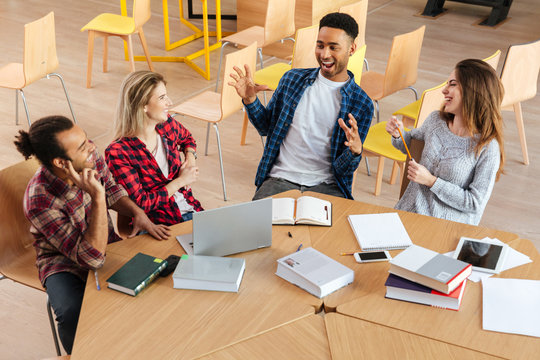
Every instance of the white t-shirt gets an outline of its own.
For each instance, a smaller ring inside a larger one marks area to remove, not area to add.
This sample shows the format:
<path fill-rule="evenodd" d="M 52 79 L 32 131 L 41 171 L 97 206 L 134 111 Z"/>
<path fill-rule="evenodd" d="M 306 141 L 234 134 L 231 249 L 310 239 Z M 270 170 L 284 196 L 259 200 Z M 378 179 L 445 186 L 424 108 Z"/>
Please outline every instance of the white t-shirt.
<path fill-rule="evenodd" d="M 152 154 L 157 162 L 160 169 L 166 178 L 169 174 L 169 167 L 167 159 L 167 155 L 166 150 L 162 139 L 158 133 L 157 138 L 157 144 L 156 149 L 152 153 Z M 182 193 L 177 191 L 174 194 L 175 201 L 181 212 L 183 214 L 194 211 L 194 207 L 188 203 Z"/>
<path fill-rule="evenodd" d="M 340 111 L 341 95 L 340 90 L 347 82 L 335 82 L 327 79 L 319 73 L 316 80 L 305 91 L 298 104 L 289 130 L 280 148 L 280 152 L 270 172 L 270 176 L 282 178 L 295 183 L 307 186 L 313 186 L 322 183 L 334 183 L 334 178 L 331 169 L 330 149 L 331 137 Z"/>

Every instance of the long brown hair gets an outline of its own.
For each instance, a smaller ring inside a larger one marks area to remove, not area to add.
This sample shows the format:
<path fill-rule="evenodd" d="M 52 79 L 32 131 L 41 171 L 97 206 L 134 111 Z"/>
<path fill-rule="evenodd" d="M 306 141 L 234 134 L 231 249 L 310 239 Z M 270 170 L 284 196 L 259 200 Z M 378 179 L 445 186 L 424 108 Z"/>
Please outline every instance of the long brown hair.
<path fill-rule="evenodd" d="M 145 117 L 144 106 L 148 104 L 154 90 L 159 83 L 167 84 L 161 74 L 149 71 L 136 71 L 128 75 L 124 80 L 121 86 L 114 127 L 115 129 L 115 134 L 114 138 L 117 139 L 124 137 L 135 137 L 144 127 Z"/>
<path fill-rule="evenodd" d="M 500 151 L 500 163 L 496 178 L 497 181 L 503 171 L 505 159 L 503 137 L 503 122 L 501 110 L 501 104 L 504 94 L 504 88 L 494 69 L 484 61 L 476 59 L 466 59 L 458 63 L 455 68 L 456 77 L 462 93 L 462 115 L 465 126 L 469 133 L 476 141 L 474 148 L 475 155 L 479 155 L 483 147 L 488 144 L 491 140 L 495 139 L 498 143 Z M 453 121 L 455 115 L 444 111 L 444 104 L 441 109 L 441 117 L 448 123 Z"/>

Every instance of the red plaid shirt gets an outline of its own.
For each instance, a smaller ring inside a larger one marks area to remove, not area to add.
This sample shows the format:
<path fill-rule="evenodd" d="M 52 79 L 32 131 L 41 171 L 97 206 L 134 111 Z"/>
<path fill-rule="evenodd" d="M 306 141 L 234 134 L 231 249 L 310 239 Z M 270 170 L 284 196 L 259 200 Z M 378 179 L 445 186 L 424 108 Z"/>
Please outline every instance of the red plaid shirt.
<path fill-rule="evenodd" d="M 190 132 L 178 122 L 169 116 L 168 120 L 156 126 L 156 130 L 163 140 L 167 154 L 167 159 L 169 167 L 169 174 L 166 178 L 161 171 L 154 157 L 146 147 L 144 143 L 136 137 L 125 137 L 117 140 L 110 144 L 105 151 L 105 158 L 110 169 L 116 179 L 127 191 L 132 200 L 143 209 L 150 219 L 155 223 L 171 225 L 182 222 L 181 212 L 176 204 L 174 196 L 169 196 L 165 186 L 179 175 L 182 162 L 180 154 L 187 148 L 196 148 L 196 144 Z M 195 211 L 203 211 L 199 201 L 195 199 L 191 191 L 182 187 L 179 192 L 183 194 L 188 203 L 194 207 Z"/>
<path fill-rule="evenodd" d="M 77 187 L 69 185 L 46 168 L 42 166 L 31 179 L 27 187 L 24 198 L 24 212 L 31 224 L 30 230 L 35 238 L 34 246 L 37 254 L 36 264 L 38 268 L 41 283 L 44 284 L 47 277 L 53 274 L 61 272 L 69 272 L 78 276 L 85 282 L 88 270 L 93 270 L 102 267 L 106 256 L 91 245 L 83 238 L 88 227 L 92 205 L 90 195 Z M 96 150 L 96 169 L 106 189 L 106 200 L 109 207 L 115 203 L 122 197 L 127 195 L 126 191 L 116 183 L 107 167 L 101 154 Z M 122 239 L 115 232 L 110 216 L 108 216 L 109 243 Z"/>

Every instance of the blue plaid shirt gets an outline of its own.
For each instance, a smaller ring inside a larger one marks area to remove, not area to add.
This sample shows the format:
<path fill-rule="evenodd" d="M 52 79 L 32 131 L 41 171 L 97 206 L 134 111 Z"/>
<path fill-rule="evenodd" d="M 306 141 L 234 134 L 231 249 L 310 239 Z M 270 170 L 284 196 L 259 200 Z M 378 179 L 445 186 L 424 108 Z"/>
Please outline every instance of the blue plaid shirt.
<path fill-rule="evenodd" d="M 266 108 L 257 99 L 252 103 L 245 106 L 247 110 L 250 120 L 261 136 L 268 136 L 262 158 L 259 164 L 255 180 L 255 184 L 258 188 L 268 176 L 278 156 L 280 148 L 292 122 L 296 108 L 307 87 L 312 85 L 318 76 L 319 68 L 294 69 L 287 72 L 281 79 L 278 86 Z M 337 185 L 347 198 L 352 199 L 352 184 L 353 174 L 361 160 L 361 155 L 355 156 L 344 143 L 346 139 L 345 132 L 340 128 L 337 117 L 331 140 L 331 155 L 332 171 Z M 364 91 L 355 83 L 353 74 L 348 70 L 350 80 L 340 89 L 341 97 L 341 106 L 338 118 L 342 118 L 348 123 L 348 114 L 352 113 L 357 122 L 360 137 L 363 143 L 370 127 L 373 114 L 373 106 L 372 101 Z"/>

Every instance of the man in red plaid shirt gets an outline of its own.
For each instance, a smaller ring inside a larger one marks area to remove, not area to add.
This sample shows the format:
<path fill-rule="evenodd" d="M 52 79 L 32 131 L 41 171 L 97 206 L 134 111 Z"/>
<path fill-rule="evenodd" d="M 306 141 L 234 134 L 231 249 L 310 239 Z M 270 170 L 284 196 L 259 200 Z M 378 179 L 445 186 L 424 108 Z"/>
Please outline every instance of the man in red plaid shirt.
<path fill-rule="evenodd" d="M 168 239 L 170 232 L 167 226 L 153 224 L 142 210 L 129 199 L 125 190 L 115 182 L 102 157 L 82 129 L 63 116 L 49 116 L 34 122 L 28 132 L 20 131 L 15 142 L 18 149 L 27 159 L 34 154 L 42 165 L 28 184 L 24 199 L 24 211 L 31 224 L 31 231 L 35 239 L 34 245 L 37 255 L 37 264 L 40 279 L 47 292 L 49 299 L 57 317 L 60 338 L 67 353 L 71 353 L 88 271 L 95 271 L 104 264 L 107 243 L 122 240 L 114 231 L 108 208 L 112 208 L 120 213 L 133 217 L 133 236 L 140 230 L 145 230 L 158 239 Z"/>

